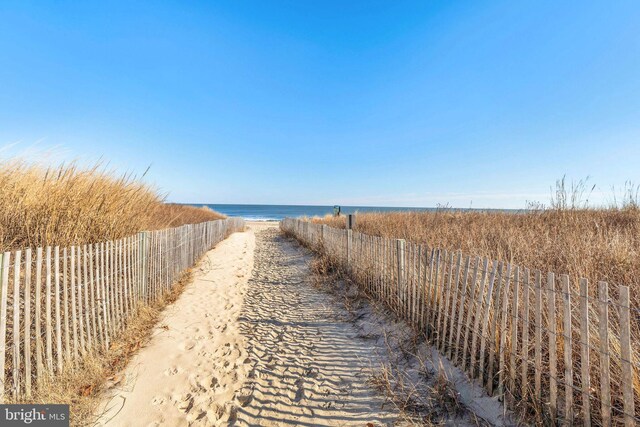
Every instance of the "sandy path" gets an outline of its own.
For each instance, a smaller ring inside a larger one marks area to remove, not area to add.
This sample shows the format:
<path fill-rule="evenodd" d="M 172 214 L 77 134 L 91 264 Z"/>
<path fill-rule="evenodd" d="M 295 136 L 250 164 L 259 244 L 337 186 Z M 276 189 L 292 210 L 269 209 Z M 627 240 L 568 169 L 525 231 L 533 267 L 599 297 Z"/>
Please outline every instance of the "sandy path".
<path fill-rule="evenodd" d="M 370 381 L 383 366 L 399 366 L 403 371 L 413 400 L 421 409 L 418 419 L 426 415 L 445 425 L 476 425 L 479 418 L 486 425 L 509 425 L 498 402 L 486 396 L 482 387 L 470 383 L 464 374 L 451 366 L 425 343 L 415 350 L 421 357 L 408 356 L 404 349 L 411 340 L 411 330 L 360 299 L 347 311 L 342 303 L 344 296 L 333 295 L 317 283 L 313 285 L 309 262 L 312 256 L 295 242 L 280 235 L 276 224 L 252 224 L 248 231 L 234 234 L 210 251 L 199 265 L 194 280 L 175 303 L 166 310 L 149 343 L 130 363 L 124 374 L 125 380 L 107 393 L 102 408 L 105 412 L 99 424 L 110 426 L 305 426 L 348 426 L 395 425 L 399 417 L 393 406 L 373 390 Z M 443 367 L 466 411 L 447 411 L 434 385 Z M 334 293 L 341 285 L 329 284 Z"/>
<path fill-rule="evenodd" d="M 276 228 L 260 231 L 256 236 L 256 250 L 253 270 L 240 319 L 242 332 L 246 334 L 249 355 L 255 363 L 243 392 L 243 401 L 238 413 L 239 425 L 284 426 L 365 426 L 369 423 L 377 424 L 392 424 L 397 415 L 380 409 L 385 401 L 371 389 L 367 381 L 370 377 L 370 366 L 378 361 L 373 344 L 358 336 L 357 330 L 348 322 L 345 310 L 324 292 L 310 285 L 309 257 L 298 245 L 282 237 Z"/>
<path fill-rule="evenodd" d="M 154 332 L 151 342 L 129 363 L 122 386 L 110 391 L 103 407 L 106 411 L 99 424 L 110 426 L 145 426 L 154 425 L 179 426 L 192 424 L 203 425 L 226 425 L 235 412 L 233 400 L 237 388 L 243 383 L 250 368 L 243 337 L 238 329 L 238 317 L 253 265 L 255 239 L 252 231 L 234 234 L 211 250 L 199 265 L 194 280 L 175 303 L 167 308 Z"/>
<path fill-rule="evenodd" d="M 355 328 L 345 320 L 345 312 L 323 292 L 310 285 L 308 263 L 310 257 L 296 245 L 280 236 L 276 224 L 254 224 L 247 232 L 234 234 L 214 248 L 199 265 L 194 280 L 175 303 L 166 310 L 149 343 L 132 361 L 124 374 L 125 380 L 106 394 L 100 425 L 113 426 L 253 425 L 270 426 L 326 426 L 390 424 L 396 416 L 381 410 L 383 399 L 375 394 L 366 382 L 373 350 L 364 340 L 357 338 Z"/>

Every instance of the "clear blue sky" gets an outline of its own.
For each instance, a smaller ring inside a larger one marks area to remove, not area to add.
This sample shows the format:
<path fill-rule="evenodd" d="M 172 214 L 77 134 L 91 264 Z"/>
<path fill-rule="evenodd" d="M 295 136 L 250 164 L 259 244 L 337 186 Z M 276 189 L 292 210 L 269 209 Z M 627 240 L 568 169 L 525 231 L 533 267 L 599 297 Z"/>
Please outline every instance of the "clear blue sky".
<path fill-rule="evenodd" d="M 174 201 L 208 203 L 261 203 L 423 206 L 523 207 L 526 200 L 548 200 L 550 184 L 563 175 L 576 179 L 589 175 L 605 195 L 628 179 L 640 183 L 640 2 L 636 1 L 279 1 L 151 2 L 3 1 L 0 7 L 0 146 L 8 147 L 0 154 L 53 152 L 54 160 L 76 158 L 89 163 L 103 155 L 117 170 L 142 172 L 151 164 L 150 177 Z"/>

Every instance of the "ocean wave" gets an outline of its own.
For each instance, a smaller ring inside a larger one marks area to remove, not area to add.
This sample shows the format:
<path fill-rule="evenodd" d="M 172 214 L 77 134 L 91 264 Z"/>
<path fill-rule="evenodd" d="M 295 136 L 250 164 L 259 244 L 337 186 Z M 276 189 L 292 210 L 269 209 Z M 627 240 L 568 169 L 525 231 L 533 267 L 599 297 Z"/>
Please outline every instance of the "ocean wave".
<path fill-rule="evenodd" d="M 263 222 L 276 222 L 281 220 L 281 218 L 272 217 L 264 216 L 256 216 L 246 215 L 242 218 L 248 221 Z"/>

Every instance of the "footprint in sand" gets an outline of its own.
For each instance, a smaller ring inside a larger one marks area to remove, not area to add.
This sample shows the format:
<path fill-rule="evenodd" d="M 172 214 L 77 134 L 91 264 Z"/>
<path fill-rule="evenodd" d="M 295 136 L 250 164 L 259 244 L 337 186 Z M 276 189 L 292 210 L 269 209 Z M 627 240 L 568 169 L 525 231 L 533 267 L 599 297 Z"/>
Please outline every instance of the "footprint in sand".
<path fill-rule="evenodd" d="M 182 345 L 182 349 L 186 351 L 192 350 L 195 346 L 196 343 L 193 341 L 188 340 L 190 341 L 185 341 Z"/>
<path fill-rule="evenodd" d="M 202 420 L 207 416 L 207 411 L 204 409 L 200 409 L 189 415 L 186 418 L 187 421 L 191 423 Z"/>
<path fill-rule="evenodd" d="M 212 389 L 218 388 L 219 386 L 219 381 L 217 377 L 213 376 L 212 376 L 209 382 L 209 387 Z"/>
<path fill-rule="evenodd" d="M 180 369 L 176 366 L 174 366 L 164 371 L 164 374 L 168 376 L 172 376 L 175 375 L 180 372 Z"/>
<path fill-rule="evenodd" d="M 166 402 L 166 398 L 164 396 L 158 395 L 159 396 L 154 396 L 151 401 L 152 405 L 162 405 Z"/>
<path fill-rule="evenodd" d="M 245 389 L 236 393 L 235 399 L 236 399 L 241 407 L 245 407 L 246 406 L 250 403 L 253 398 L 253 394 L 251 389 Z"/>
<path fill-rule="evenodd" d="M 201 375 L 198 373 L 191 373 L 188 378 L 189 384 L 193 387 L 197 387 L 201 380 Z"/>
<path fill-rule="evenodd" d="M 184 400 L 181 402 L 179 402 L 177 406 L 179 410 L 185 413 L 189 412 L 193 406 L 193 397 L 189 397 L 188 399 Z"/>

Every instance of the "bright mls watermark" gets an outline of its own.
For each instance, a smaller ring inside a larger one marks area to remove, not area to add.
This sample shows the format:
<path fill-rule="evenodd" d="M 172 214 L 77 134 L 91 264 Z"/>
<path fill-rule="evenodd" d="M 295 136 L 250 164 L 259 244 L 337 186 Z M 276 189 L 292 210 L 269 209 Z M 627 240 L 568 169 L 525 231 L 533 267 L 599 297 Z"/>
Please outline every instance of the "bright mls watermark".
<path fill-rule="evenodd" d="M 11 405 L 0 405 L 0 426 L 4 427 L 23 426 L 27 425 L 31 426 L 54 427 L 69 427 L 69 405 L 55 404 L 48 405 L 34 404 L 13 404 Z"/>

